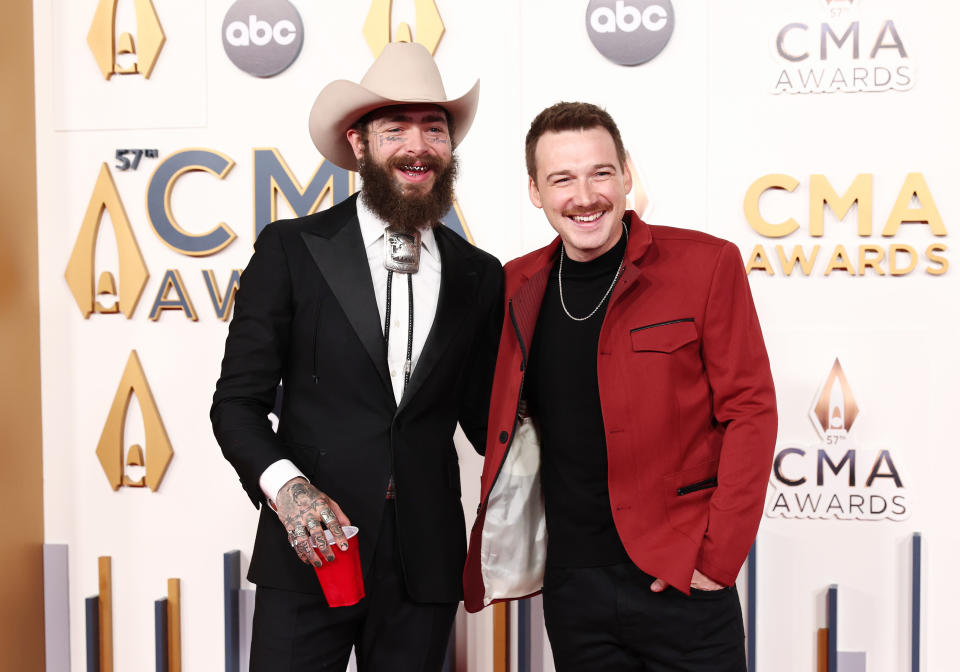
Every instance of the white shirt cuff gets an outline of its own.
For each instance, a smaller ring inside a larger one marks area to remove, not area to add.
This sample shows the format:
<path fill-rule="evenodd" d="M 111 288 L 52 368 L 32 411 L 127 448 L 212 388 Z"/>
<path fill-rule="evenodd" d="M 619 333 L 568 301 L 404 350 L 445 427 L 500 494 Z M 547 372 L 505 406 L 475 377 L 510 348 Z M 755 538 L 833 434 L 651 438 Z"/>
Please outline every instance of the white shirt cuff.
<path fill-rule="evenodd" d="M 304 474 L 299 470 L 293 462 L 287 459 L 282 459 L 275 462 L 265 469 L 259 480 L 259 485 L 267 500 L 272 509 L 276 512 L 275 500 L 280 489 L 290 480 L 299 477 L 306 478 Z"/>

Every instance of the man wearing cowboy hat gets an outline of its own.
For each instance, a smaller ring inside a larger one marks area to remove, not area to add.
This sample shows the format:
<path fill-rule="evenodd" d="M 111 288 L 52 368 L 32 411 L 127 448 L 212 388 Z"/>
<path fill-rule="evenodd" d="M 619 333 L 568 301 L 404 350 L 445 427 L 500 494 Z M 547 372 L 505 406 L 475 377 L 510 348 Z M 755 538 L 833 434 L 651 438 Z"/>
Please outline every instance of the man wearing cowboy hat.
<path fill-rule="evenodd" d="M 462 588 L 460 579 L 466 550 L 458 464 L 452 437 L 458 421 L 473 444 L 482 448 L 502 302 L 502 271 L 499 262 L 438 223 L 451 206 L 456 165 L 454 149 L 468 131 L 476 110 L 478 84 L 459 99 L 448 100 L 437 68 L 427 49 L 415 43 L 389 43 L 359 84 L 335 80 L 321 91 L 310 114 L 310 137 L 327 160 L 361 175 L 361 193 L 317 214 L 272 224 L 263 230 L 242 279 L 211 413 L 216 438 L 261 515 L 248 578 L 257 585 L 250 670 L 343 670 L 354 645 L 360 670 L 439 670 Z M 338 547 L 359 543 L 366 597 L 355 605 L 330 608 L 312 567 L 337 561 L 322 532 L 327 527 Z M 280 381 L 283 391 L 276 434 L 268 420 Z M 360 528 L 357 541 L 346 541 L 341 528 L 349 523 Z"/>

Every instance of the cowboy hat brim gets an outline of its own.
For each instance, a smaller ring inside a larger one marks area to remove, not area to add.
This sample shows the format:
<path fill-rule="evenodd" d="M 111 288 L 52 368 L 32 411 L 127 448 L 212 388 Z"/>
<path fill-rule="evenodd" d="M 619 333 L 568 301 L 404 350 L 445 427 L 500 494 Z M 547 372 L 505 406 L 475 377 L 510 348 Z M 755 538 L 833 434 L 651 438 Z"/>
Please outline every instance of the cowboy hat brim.
<path fill-rule="evenodd" d="M 314 144 L 323 156 L 341 168 L 354 171 L 359 168 L 352 148 L 346 137 L 347 131 L 364 115 L 378 108 L 395 105 L 414 104 L 433 104 L 445 109 L 452 117 L 454 130 L 453 141 L 455 147 L 460 143 L 471 126 L 476 113 L 479 96 L 479 79 L 467 93 L 458 98 L 450 100 L 432 100 L 385 97 L 375 93 L 359 84 L 345 80 L 336 80 L 324 87 L 315 100 L 309 116 L 309 131 Z"/>

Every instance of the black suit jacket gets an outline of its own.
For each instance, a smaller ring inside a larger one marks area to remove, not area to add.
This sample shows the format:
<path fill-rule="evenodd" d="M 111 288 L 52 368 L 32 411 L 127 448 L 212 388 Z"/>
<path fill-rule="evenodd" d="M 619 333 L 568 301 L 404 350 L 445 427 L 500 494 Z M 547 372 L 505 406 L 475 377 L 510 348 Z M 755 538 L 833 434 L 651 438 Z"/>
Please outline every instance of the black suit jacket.
<path fill-rule="evenodd" d="M 398 408 L 391 386 L 379 313 L 357 217 L 355 196 L 327 210 L 306 217 L 276 222 L 263 229 L 255 244 L 255 252 L 242 276 L 211 412 L 214 432 L 226 458 L 232 463 L 247 494 L 262 510 L 248 578 L 259 585 L 312 593 L 321 592 L 313 570 L 299 561 L 276 514 L 265 503 L 258 481 L 265 468 L 282 457 L 292 460 L 316 487 L 334 499 L 360 530 L 359 543 L 364 570 L 369 569 L 384 508 L 389 475 L 393 472 L 397 490 L 396 511 L 403 568 L 410 597 L 422 602 L 447 602 L 462 599 L 461 576 L 466 550 L 458 461 L 452 438 L 458 420 L 476 449 L 482 451 L 502 307 L 502 267 L 497 260 L 442 226 L 434 230 L 442 262 L 440 292 L 435 320 Z M 278 432 L 273 432 L 268 418 L 281 380 L 283 393 Z"/>

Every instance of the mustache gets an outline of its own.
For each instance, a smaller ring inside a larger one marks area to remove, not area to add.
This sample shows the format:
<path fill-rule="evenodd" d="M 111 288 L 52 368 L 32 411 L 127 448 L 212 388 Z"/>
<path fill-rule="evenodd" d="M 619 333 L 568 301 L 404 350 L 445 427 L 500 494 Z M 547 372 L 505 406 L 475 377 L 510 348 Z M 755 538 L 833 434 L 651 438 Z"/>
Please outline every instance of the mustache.
<path fill-rule="evenodd" d="M 602 211 L 606 211 L 611 209 L 611 205 L 607 202 L 598 202 L 590 205 L 567 209 L 563 211 L 563 215 L 568 217 L 590 215 Z"/>
<path fill-rule="evenodd" d="M 436 173 L 441 172 L 445 167 L 445 163 L 435 156 L 429 155 L 413 159 L 402 157 L 392 157 L 385 162 L 388 169 L 400 169 L 417 163 Z"/>

